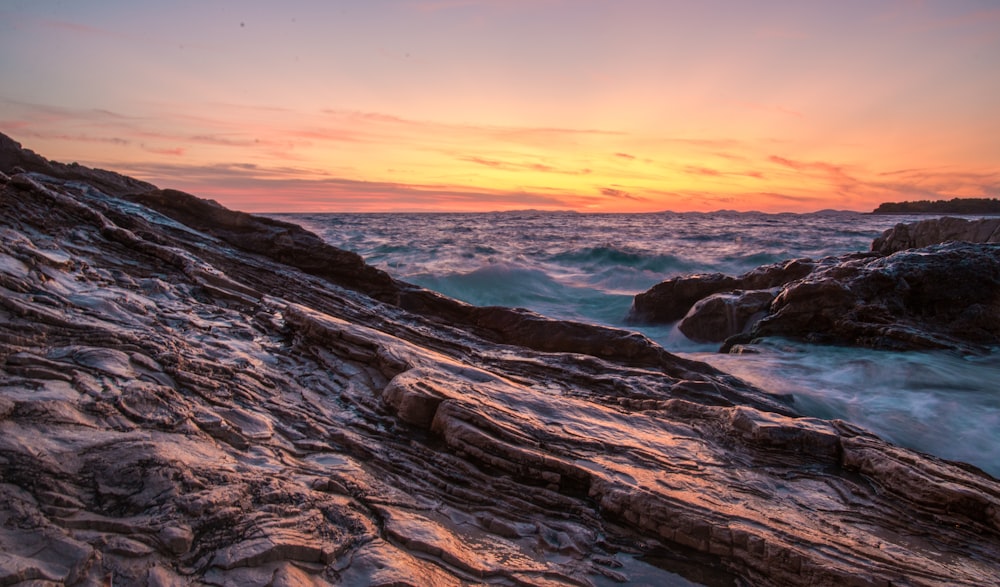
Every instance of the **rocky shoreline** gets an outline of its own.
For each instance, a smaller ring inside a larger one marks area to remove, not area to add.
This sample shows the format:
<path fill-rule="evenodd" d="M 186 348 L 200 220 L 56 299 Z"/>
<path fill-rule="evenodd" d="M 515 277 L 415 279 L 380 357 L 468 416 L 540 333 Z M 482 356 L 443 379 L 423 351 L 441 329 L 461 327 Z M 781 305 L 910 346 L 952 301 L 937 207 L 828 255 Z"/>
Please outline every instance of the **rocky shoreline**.
<path fill-rule="evenodd" d="M 685 276 L 668 280 L 635 297 L 630 318 L 633 322 L 662 323 L 679 321 L 679 330 L 691 339 L 702 342 L 721 342 L 723 353 L 762 337 L 783 337 L 813 342 L 895 350 L 947 349 L 967 353 L 981 353 L 1000 344 L 1000 219 L 967 220 L 947 217 L 894 226 L 873 242 L 872 251 L 816 260 L 800 259 L 762 267 L 737 277 L 715 274 Z"/>
<path fill-rule="evenodd" d="M 227 210 L 217 204 L 105 172 L 47 162 L 4 137 L 0 144 L 0 491 L 0 584 L 139 585 L 552 585 L 669 584 L 678 577 L 708 585 L 987 585 L 1000 576 L 1000 482 L 975 468 L 896 447 L 846 422 L 799 417 L 790 398 L 771 396 L 704 364 L 679 358 L 633 332 L 555 320 L 516 309 L 473 307 L 395 280 L 296 226 Z M 774 289 L 786 278 L 805 283 L 835 270 L 818 261 L 808 267 L 783 266 L 761 282 Z M 863 290 L 880 257 L 860 257 L 846 288 Z M 933 339 L 976 343 L 940 327 Z"/>

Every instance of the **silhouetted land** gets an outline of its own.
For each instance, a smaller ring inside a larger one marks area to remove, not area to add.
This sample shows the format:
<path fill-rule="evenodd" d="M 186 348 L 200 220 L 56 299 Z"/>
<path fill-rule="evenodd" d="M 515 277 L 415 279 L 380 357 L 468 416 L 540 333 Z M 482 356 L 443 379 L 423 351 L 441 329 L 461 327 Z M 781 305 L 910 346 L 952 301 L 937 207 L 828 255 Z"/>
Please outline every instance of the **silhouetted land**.
<path fill-rule="evenodd" d="M 1000 214 L 1000 199 L 992 198 L 955 198 L 950 200 L 931 201 L 927 200 L 895 203 L 884 203 L 878 206 L 872 213 L 877 214 Z"/>

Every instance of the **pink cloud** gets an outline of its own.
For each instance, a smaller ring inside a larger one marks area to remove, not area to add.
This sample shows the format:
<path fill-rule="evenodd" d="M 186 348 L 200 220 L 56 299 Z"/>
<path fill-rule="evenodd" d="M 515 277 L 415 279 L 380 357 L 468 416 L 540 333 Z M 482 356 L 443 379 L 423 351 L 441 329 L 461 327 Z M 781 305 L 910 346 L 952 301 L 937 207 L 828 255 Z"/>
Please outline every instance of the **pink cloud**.
<path fill-rule="evenodd" d="M 723 175 L 723 173 L 717 170 L 709 168 L 693 166 L 689 166 L 684 169 L 685 173 L 696 175 L 715 177 Z"/>
<path fill-rule="evenodd" d="M 156 148 L 143 146 L 144 150 L 150 153 L 159 155 L 172 156 L 183 156 L 185 152 L 185 149 L 180 147 L 172 148 Z"/>
<path fill-rule="evenodd" d="M 588 168 L 573 170 L 575 169 L 561 169 L 554 166 L 542 163 L 533 163 L 502 161 L 473 156 L 467 157 L 458 157 L 458 160 L 507 171 L 522 171 L 526 170 L 531 171 L 568 175 L 585 175 L 589 174 L 593 171 Z"/>

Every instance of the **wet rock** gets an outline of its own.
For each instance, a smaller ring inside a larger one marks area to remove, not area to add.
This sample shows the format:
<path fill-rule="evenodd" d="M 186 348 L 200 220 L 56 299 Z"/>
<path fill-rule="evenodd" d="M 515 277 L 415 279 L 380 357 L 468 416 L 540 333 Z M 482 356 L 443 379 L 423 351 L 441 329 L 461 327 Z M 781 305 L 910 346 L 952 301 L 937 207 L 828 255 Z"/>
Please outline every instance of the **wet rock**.
<path fill-rule="evenodd" d="M 678 325 L 679 330 L 692 340 L 700 342 L 720 342 L 732 336 L 746 331 L 765 315 L 776 294 L 770 290 L 754 290 L 711 295 L 697 302 Z"/>
<path fill-rule="evenodd" d="M 905 251 L 864 263 L 845 263 L 817 273 L 784 289 L 773 302 L 770 313 L 752 329 L 752 336 L 785 336 L 817 341 L 891 349 L 950 348 L 968 350 L 1000 343 L 1000 245 L 959 243 L 955 242 Z"/>
<path fill-rule="evenodd" d="M 364 292 L 379 300 L 394 301 L 398 299 L 398 287 L 386 273 L 366 264 L 358 254 L 329 246 L 316 235 L 297 225 L 228 209 L 211 200 L 205 200 L 177 190 L 155 190 L 129 195 L 133 200 L 160 212 L 186 226 L 203 231 L 244 250 L 264 255 L 279 262 Z"/>
<path fill-rule="evenodd" d="M 974 220 L 951 217 L 941 217 L 907 224 L 901 223 L 886 231 L 872 242 L 872 251 L 882 255 L 886 255 L 912 248 L 919 248 L 950 241 L 956 241 L 976 243 L 1000 243 L 1000 218 L 993 217 Z"/>
<path fill-rule="evenodd" d="M 629 320 L 639 323 L 662 323 L 673 322 L 682 318 L 696 302 L 715 293 L 737 289 L 740 285 L 736 278 L 719 273 L 699 274 L 669 279 L 635 296 L 629 316 Z"/>
<path fill-rule="evenodd" d="M 679 320 L 685 316 L 697 302 L 713 294 L 741 290 L 758 290 L 776 287 L 807 276 L 816 267 L 816 263 L 808 259 L 797 259 L 780 263 L 762 266 L 738 277 L 733 277 L 718 273 L 683 276 L 669 279 L 635 296 L 627 319 L 637 323 L 667 323 Z"/>
<path fill-rule="evenodd" d="M 854 253 L 818 261 L 798 260 L 761 267 L 736 278 L 719 275 L 673 278 L 634 298 L 633 315 L 650 316 L 651 310 L 637 311 L 653 300 L 672 311 L 662 317 L 674 317 L 680 306 L 669 306 L 701 295 L 677 327 L 690 339 L 701 342 L 722 342 L 723 353 L 742 348 L 760 337 L 787 337 L 818 343 L 851 345 L 890 350 L 925 349 L 950 349 L 974 354 L 1000 342 L 1000 276 L 1000 244 L 988 242 L 1000 238 L 995 219 L 972 222 L 950 217 L 894 227 L 873 243 L 873 253 Z M 921 242 L 950 242 L 910 249 Z M 684 291 L 688 297 L 666 295 L 672 290 Z M 904 249 L 892 255 L 879 254 L 900 248 Z M 981 241 L 977 245 L 955 239 Z"/>
<path fill-rule="evenodd" d="M 526 311 L 474 307 L 369 273 L 347 276 L 359 266 L 354 258 L 320 250 L 325 269 L 307 259 L 313 238 L 282 224 L 263 223 L 187 197 L 151 196 L 162 213 L 116 196 L 127 186 L 79 167 L 71 184 L 54 163 L 0 186 L 0 311 L 0 583 L 291 585 L 588 585 L 618 582 L 670 583 L 675 573 L 704 584 L 803 585 L 985 585 L 1000 572 L 1000 482 L 972 467 L 901 449 L 848 424 L 799 417 L 790 404 L 696 361 L 685 361 L 633 333 L 553 320 Z M 914 251 L 875 262 L 871 256 L 844 260 L 838 265 L 796 263 L 790 268 L 810 275 L 785 285 L 777 315 L 800 328 L 821 322 L 836 331 L 838 319 L 869 306 L 851 319 L 905 316 L 939 325 L 938 338 L 957 336 L 955 324 L 987 331 L 993 306 L 985 299 L 965 300 L 922 284 L 941 275 L 918 259 L 941 257 L 979 289 L 990 248 Z M 746 276 L 764 290 L 789 277 L 783 265 Z M 18 165 L 43 165 L 26 153 L 13 153 Z M 811 314 L 806 304 L 817 295 L 825 305 Z M 899 333 L 910 321 L 887 321 Z"/>

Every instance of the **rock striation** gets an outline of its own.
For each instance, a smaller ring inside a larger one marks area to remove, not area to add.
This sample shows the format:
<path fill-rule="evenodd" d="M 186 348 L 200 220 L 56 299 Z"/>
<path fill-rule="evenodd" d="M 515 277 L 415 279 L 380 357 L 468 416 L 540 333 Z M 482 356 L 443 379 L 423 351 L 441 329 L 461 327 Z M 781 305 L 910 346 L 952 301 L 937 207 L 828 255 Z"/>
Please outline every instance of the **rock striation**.
<path fill-rule="evenodd" d="M 636 333 L 556 321 L 516 310 L 470 307 L 363 268 L 347 253 L 324 249 L 305 231 L 168 191 L 155 192 L 140 184 L 112 195 L 80 169 L 68 178 L 6 168 L 0 186 L 0 584 L 140 585 L 546 585 L 678 584 L 680 577 L 705 585 L 986 585 L 1000 576 L 1000 482 L 977 469 L 896 447 L 845 422 L 799 417 L 787 398 L 773 397 L 700 363 L 677 358 Z"/>

